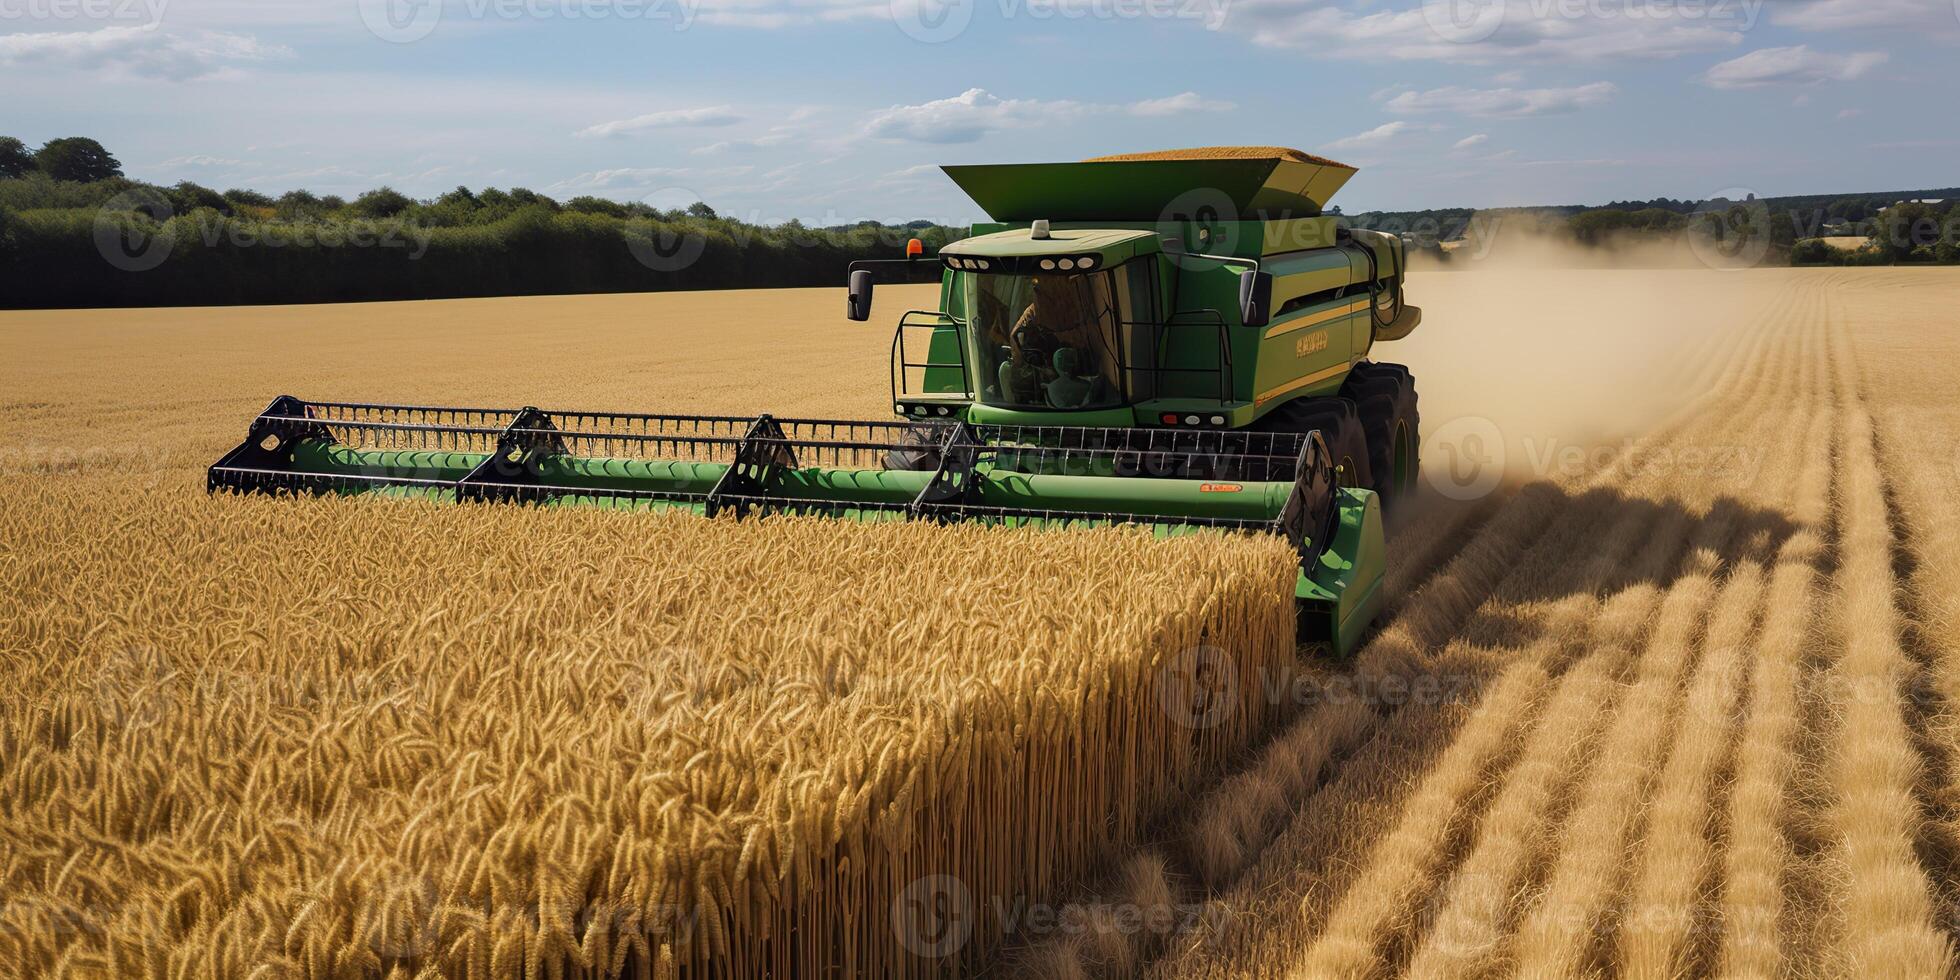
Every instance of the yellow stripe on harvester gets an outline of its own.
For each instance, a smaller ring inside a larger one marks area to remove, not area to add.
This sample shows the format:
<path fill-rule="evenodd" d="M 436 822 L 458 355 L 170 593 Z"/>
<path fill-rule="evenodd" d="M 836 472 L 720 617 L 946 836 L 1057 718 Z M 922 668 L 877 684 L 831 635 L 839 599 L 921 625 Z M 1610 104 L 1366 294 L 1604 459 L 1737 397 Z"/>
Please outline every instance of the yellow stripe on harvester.
<path fill-rule="evenodd" d="M 1291 391 L 1334 377 L 1349 369 L 1350 365 L 1345 362 L 1283 384 L 1258 395 L 1254 404 L 1263 404 Z"/>
<path fill-rule="evenodd" d="M 1319 325 L 1340 318 L 1356 314 L 1368 308 L 1370 301 L 1365 298 L 1353 301 L 1345 306 L 1335 308 L 1287 322 L 1273 328 L 1264 335 L 1264 339 L 1269 339 L 1299 330 Z"/>

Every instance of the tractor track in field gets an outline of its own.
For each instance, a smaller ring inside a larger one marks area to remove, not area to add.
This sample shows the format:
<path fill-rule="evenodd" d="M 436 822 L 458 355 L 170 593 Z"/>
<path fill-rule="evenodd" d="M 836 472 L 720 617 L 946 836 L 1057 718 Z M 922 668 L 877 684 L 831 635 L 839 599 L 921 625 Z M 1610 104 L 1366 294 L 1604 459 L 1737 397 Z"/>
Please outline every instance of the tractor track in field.
<path fill-rule="evenodd" d="M 1923 823 L 1918 850 L 1935 887 L 1943 921 L 1960 923 L 1960 812 L 1947 788 L 1953 785 L 1960 765 L 1948 728 L 1955 709 L 1936 678 L 1942 666 L 1933 641 L 1923 631 L 1927 616 L 1914 586 L 1920 571 L 1896 485 L 1889 483 L 1884 488 L 1885 515 L 1893 536 L 1894 599 L 1901 615 L 1897 637 L 1911 667 L 1905 702 L 1907 721 L 1923 763 L 1923 774 L 1914 790 L 1928 819 Z M 1875 450 L 1881 460 L 1897 459 L 1887 453 L 1883 438 L 1875 438 Z"/>
<path fill-rule="evenodd" d="M 1902 684 L 1902 709 L 1921 767 L 1913 792 L 1924 819 L 1920 821 L 1915 850 L 1934 890 L 1937 922 L 1960 924 L 1960 814 L 1948 789 L 1960 771 L 1959 746 L 1950 743 L 1956 706 L 1950 701 L 1939 676 L 1942 666 L 1936 643 L 1924 631 L 1929 618 L 1920 596 L 1921 563 L 1912 524 L 1906 517 L 1899 478 L 1883 480 L 1880 487 L 1885 532 L 1890 544 L 1891 602 L 1898 612 L 1896 639 L 1907 666 Z M 1853 355 L 1848 371 L 1852 376 L 1846 395 L 1858 404 L 1868 420 L 1869 435 L 1864 446 L 1881 474 L 1902 474 L 1914 463 L 1889 443 L 1870 408 L 1874 403 L 1871 382 Z"/>

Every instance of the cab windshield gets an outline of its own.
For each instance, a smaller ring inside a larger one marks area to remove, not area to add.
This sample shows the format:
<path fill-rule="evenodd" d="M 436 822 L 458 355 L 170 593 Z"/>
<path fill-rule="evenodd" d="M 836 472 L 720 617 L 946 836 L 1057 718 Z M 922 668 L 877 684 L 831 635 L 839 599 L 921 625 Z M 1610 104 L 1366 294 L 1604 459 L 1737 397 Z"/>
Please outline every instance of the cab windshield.
<path fill-rule="evenodd" d="M 1110 272 L 1072 274 L 967 274 L 966 317 L 975 347 L 976 386 L 983 404 L 1030 410 L 1109 409 L 1123 404 L 1121 328 Z"/>

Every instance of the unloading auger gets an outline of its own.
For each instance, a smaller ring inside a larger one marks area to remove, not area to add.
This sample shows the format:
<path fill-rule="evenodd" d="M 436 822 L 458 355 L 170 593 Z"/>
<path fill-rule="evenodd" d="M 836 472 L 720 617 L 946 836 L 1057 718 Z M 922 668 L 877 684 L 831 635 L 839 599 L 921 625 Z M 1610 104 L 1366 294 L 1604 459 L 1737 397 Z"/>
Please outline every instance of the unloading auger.
<path fill-rule="evenodd" d="M 893 422 L 313 402 L 282 395 L 252 422 L 246 439 L 209 469 L 210 491 L 362 495 L 690 512 L 706 517 L 793 514 L 862 521 L 974 521 L 1025 529 L 1141 525 L 1162 536 L 1204 532 L 1281 534 L 1300 556 L 1295 590 L 1301 635 L 1352 651 L 1379 610 L 1385 565 L 1382 503 L 1412 486 L 1417 469 L 1417 397 L 1407 368 L 1367 359 L 1374 344 L 1408 337 L 1422 316 L 1403 300 L 1405 250 L 1397 237 L 1347 228 L 1320 209 L 1354 170 L 1292 149 L 1257 147 L 1177 151 L 1079 163 L 947 168 L 949 174 L 995 219 L 927 259 L 915 241 L 903 259 L 852 264 L 847 316 L 868 320 L 878 270 L 939 267 L 939 309 L 904 314 L 892 339 Z"/>

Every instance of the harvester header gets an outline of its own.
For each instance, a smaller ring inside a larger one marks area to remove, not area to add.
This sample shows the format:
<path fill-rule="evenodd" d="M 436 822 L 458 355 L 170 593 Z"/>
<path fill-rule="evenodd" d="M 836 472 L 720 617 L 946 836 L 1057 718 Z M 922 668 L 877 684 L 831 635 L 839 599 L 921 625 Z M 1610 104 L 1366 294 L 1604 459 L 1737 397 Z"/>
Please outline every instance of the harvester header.
<path fill-rule="evenodd" d="M 994 219 L 930 257 L 909 246 L 903 256 L 851 265 L 847 316 L 866 321 L 879 271 L 938 268 L 937 308 L 904 313 L 891 339 L 893 422 L 358 404 L 277 398 L 252 421 L 245 440 L 209 470 L 211 491 L 332 494 L 685 511 L 708 517 L 795 514 L 861 521 L 976 521 L 1020 529 L 1140 524 L 1163 536 L 1200 532 L 1282 535 L 1300 556 L 1294 591 L 1302 634 L 1351 651 L 1379 610 L 1384 569 L 1382 504 L 1415 479 L 1417 420 L 1413 380 L 1406 368 L 1368 360 L 1373 345 L 1407 337 L 1421 313 L 1403 302 L 1404 251 L 1395 237 L 1346 228 L 1321 210 L 1355 170 L 1284 147 L 1235 147 L 1171 151 L 1069 163 L 945 168 Z"/>

